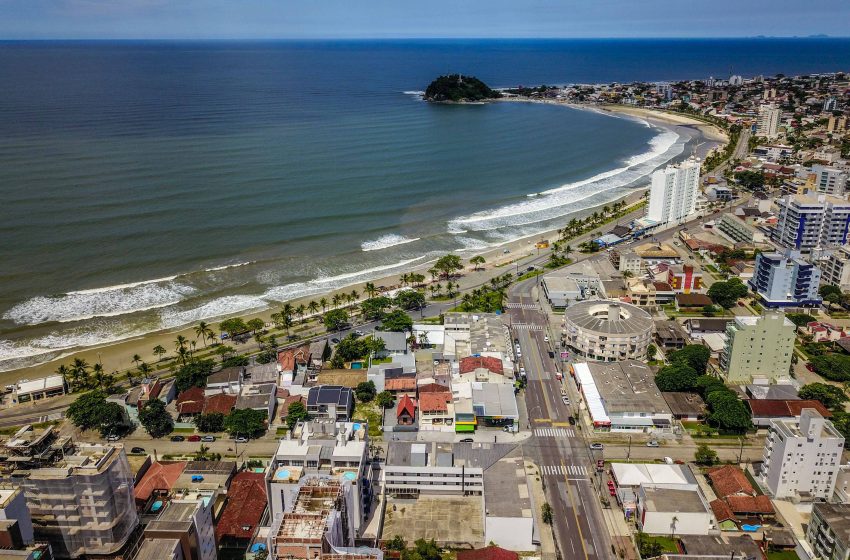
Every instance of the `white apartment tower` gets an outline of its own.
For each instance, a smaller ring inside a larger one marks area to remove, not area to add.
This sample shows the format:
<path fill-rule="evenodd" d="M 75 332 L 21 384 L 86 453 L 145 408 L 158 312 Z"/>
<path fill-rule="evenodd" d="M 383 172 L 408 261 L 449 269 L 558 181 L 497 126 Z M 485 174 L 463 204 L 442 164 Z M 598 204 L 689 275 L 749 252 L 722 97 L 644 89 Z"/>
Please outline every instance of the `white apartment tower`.
<path fill-rule="evenodd" d="M 646 218 L 651 221 L 659 224 L 672 223 L 678 222 L 695 212 L 699 189 L 700 159 L 692 157 L 678 164 L 668 166 L 653 173 L 648 210 Z"/>
<path fill-rule="evenodd" d="M 801 411 L 799 420 L 772 420 L 770 431 L 764 447 L 763 460 L 762 481 L 774 498 L 828 499 L 833 495 L 844 445 L 844 438 L 837 430 L 830 421 L 823 418 L 815 409 L 806 408 Z"/>
<path fill-rule="evenodd" d="M 767 104 L 760 107 L 757 122 L 757 127 L 756 132 L 757 136 L 762 136 L 771 139 L 775 138 L 778 134 L 778 129 L 781 112 L 779 108 L 774 105 Z"/>
<path fill-rule="evenodd" d="M 780 210 L 774 240 L 785 247 L 807 253 L 817 248 L 829 248 L 846 244 L 848 240 L 848 228 L 850 228 L 850 202 L 842 198 L 819 193 L 818 196 L 790 195 L 775 200 Z"/>

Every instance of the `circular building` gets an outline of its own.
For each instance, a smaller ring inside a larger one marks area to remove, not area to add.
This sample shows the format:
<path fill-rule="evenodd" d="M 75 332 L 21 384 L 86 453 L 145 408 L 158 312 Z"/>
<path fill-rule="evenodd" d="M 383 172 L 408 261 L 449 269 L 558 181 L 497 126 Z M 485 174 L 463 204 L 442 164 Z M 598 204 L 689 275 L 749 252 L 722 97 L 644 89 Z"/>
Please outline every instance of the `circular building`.
<path fill-rule="evenodd" d="M 564 310 L 564 341 L 579 354 L 591 360 L 612 361 L 631 359 L 641 360 L 645 359 L 647 349 L 652 339 L 653 321 L 649 313 L 634 305 L 620 302 L 601 300 L 578 302 Z"/>

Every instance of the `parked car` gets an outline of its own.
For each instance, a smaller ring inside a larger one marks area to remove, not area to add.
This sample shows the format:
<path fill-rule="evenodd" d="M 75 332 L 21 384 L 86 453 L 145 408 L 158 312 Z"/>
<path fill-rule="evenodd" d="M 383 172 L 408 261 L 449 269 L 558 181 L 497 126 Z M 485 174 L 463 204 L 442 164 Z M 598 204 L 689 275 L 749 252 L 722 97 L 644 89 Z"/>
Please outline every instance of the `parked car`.
<path fill-rule="evenodd" d="M 106 439 L 107 442 L 116 442 L 120 440 L 120 436 L 114 434 L 110 434 Z"/>
<path fill-rule="evenodd" d="M 464 438 L 459 441 L 462 443 L 470 443 L 474 442 L 474 439 L 472 438 Z"/>
<path fill-rule="evenodd" d="M 243 436 L 238 436 L 234 441 L 237 443 L 247 443 L 249 439 Z"/>
<path fill-rule="evenodd" d="M 805 367 L 808 371 L 813 372 L 814 372 L 814 368 L 813 364 L 809 362 L 805 364 Z"/>
<path fill-rule="evenodd" d="M 183 436 L 177 435 L 170 437 L 170 441 L 175 442 L 181 442 L 185 441 L 185 437 Z"/>
<path fill-rule="evenodd" d="M 197 442 L 201 441 L 201 436 L 199 435 L 191 435 L 188 437 L 188 441 L 191 442 Z"/>
<path fill-rule="evenodd" d="M 544 338 L 544 342 L 548 343 L 549 342 L 549 338 L 548 335 L 545 335 Z"/>
<path fill-rule="evenodd" d="M 146 450 L 144 448 L 140 447 L 134 447 L 131 449 L 131 453 L 136 454 L 145 454 L 146 452 Z"/>
<path fill-rule="evenodd" d="M 569 420 L 569 424 L 572 426 L 574 426 L 576 425 L 576 421 L 574 417 L 572 416 L 570 416 L 568 420 Z"/>
<path fill-rule="evenodd" d="M 339 344 L 340 340 L 341 339 L 335 338 L 331 338 L 330 342 L 333 344 Z"/>
<path fill-rule="evenodd" d="M 603 450 L 604 448 L 603 444 L 601 443 L 591 443 L 590 445 L 590 449 L 597 450 Z"/>
<path fill-rule="evenodd" d="M 654 447 L 659 447 L 659 445 L 658 441 L 653 440 L 646 442 L 646 446 L 656 448 Z"/>
<path fill-rule="evenodd" d="M 597 472 L 603 472 L 604 470 L 604 461 L 603 459 L 599 459 L 596 464 L 596 468 Z"/>
<path fill-rule="evenodd" d="M 202 442 L 212 442 L 216 441 L 216 437 L 215 436 L 207 435 L 208 436 L 203 436 L 201 439 Z"/>
<path fill-rule="evenodd" d="M 570 400 L 567 396 L 563 396 L 562 399 L 563 404 L 568 405 L 570 404 Z"/>
<path fill-rule="evenodd" d="M 356 330 L 354 333 L 356 336 L 361 337 L 366 336 L 366 334 L 364 331 L 360 330 Z"/>

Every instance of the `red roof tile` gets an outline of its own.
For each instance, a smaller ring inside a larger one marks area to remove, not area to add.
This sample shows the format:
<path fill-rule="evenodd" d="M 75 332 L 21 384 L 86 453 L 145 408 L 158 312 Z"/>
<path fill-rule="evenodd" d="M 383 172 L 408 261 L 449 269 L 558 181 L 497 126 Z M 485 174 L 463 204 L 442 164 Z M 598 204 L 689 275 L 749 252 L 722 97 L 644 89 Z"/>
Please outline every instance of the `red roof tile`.
<path fill-rule="evenodd" d="M 427 383 L 429 384 L 420 385 L 417 390 L 420 394 L 425 393 L 451 393 L 450 389 L 446 386 L 442 385 L 438 383 Z M 850 339 L 847 340 L 850 341 Z"/>
<path fill-rule="evenodd" d="M 438 392 L 433 393 L 428 393 L 420 394 L 419 399 L 419 407 L 421 412 L 445 412 L 448 410 L 447 403 L 452 401 L 452 397 L 450 393 Z"/>
<path fill-rule="evenodd" d="M 726 502 L 720 499 L 716 499 L 709 504 L 718 522 L 722 522 L 727 520 L 736 521 L 737 520 L 734 514 L 731 510 Z"/>
<path fill-rule="evenodd" d="M 402 413 L 407 413 L 411 417 L 415 417 L 415 411 L 416 405 L 414 401 L 407 395 L 403 395 L 398 404 L 397 409 L 397 417 L 401 417 Z"/>
<path fill-rule="evenodd" d="M 480 368 L 484 368 L 494 373 L 503 374 L 503 367 L 502 362 L 500 359 L 492 357 L 483 356 L 481 357 L 467 357 L 460 360 L 460 374 L 472 372 Z"/>
<path fill-rule="evenodd" d="M 294 371 L 295 367 L 295 349 L 286 349 L 288 350 L 283 350 L 278 353 L 278 364 L 280 365 L 281 371 L 288 372 Z"/>
<path fill-rule="evenodd" d="M 774 509 L 769 498 L 763 494 L 758 496 L 727 496 L 726 501 L 731 511 L 736 514 L 747 514 L 751 513 L 764 514 L 774 514 Z"/>
<path fill-rule="evenodd" d="M 145 503 L 155 491 L 161 490 L 165 491 L 169 491 L 182 473 L 186 465 L 186 461 L 182 462 L 164 463 L 156 462 L 152 463 L 146 472 L 135 486 L 134 491 L 135 497 L 138 502 Z"/>
<path fill-rule="evenodd" d="M 721 498 L 736 494 L 743 494 L 754 495 L 755 491 L 743 472 L 737 467 L 729 465 L 710 470 L 708 475 L 717 496 Z"/>
<path fill-rule="evenodd" d="M 493 545 L 480 549 L 457 551 L 457 560 L 518 560 L 518 553 Z"/>
<path fill-rule="evenodd" d="M 205 405 L 203 411 L 206 414 L 217 412 L 227 416 L 235 406 L 237 395 L 221 394 L 217 394 L 206 398 Z"/>
<path fill-rule="evenodd" d="M 832 413 L 827 409 L 823 405 L 820 401 L 812 400 L 793 400 L 771 399 L 751 399 L 746 402 L 750 407 L 753 416 L 759 417 L 778 418 L 787 418 L 799 416 L 803 408 L 813 408 L 823 416 L 827 418 L 832 416 Z"/>
<path fill-rule="evenodd" d="M 192 387 L 180 393 L 177 398 L 177 409 L 180 414 L 198 414 L 203 411 L 205 400 L 204 389 L 200 387 Z"/>
<path fill-rule="evenodd" d="M 402 377 L 398 378 L 385 379 L 384 389 L 388 391 L 411 391 L 416 389 L 416 381 L 414 377 Z"/>
<path fill-rule="evenodd" d="M 234 475 L 227 493 L 227 500 L 221 517 L 215 529 L 217 543 L 224 537 L 239 539 L 251 539 L 256 532 L 267 505 L 267 499 L 264 478 L 264 473 L 257 473 L 244 471 Z"/>
<path fill-rule="evenodd" d="M 287 418 L 290 405 L 296 402 L 299 402 L 306 405 L 304 397 L 300 395 L 288 395 L 282 402 L 280 406 L 281 412 L 281 418 L 282 420 Z"/>

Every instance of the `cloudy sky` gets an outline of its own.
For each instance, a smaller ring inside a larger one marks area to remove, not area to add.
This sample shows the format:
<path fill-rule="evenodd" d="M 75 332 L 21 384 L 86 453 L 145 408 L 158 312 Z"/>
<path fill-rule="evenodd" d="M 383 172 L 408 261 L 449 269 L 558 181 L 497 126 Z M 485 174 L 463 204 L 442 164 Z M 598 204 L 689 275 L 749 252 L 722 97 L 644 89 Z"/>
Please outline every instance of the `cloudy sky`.
<path fill-rule="evenodd" d="M 205 39 L 479 37 L 699 37 L 786 36 L 820 34 L 843 36 L 850 34 L 850 0 L 640 0 L 0 0 L 0 39 L 61 38 L 97 39 L 112 38 L 137 39 Z"/>

